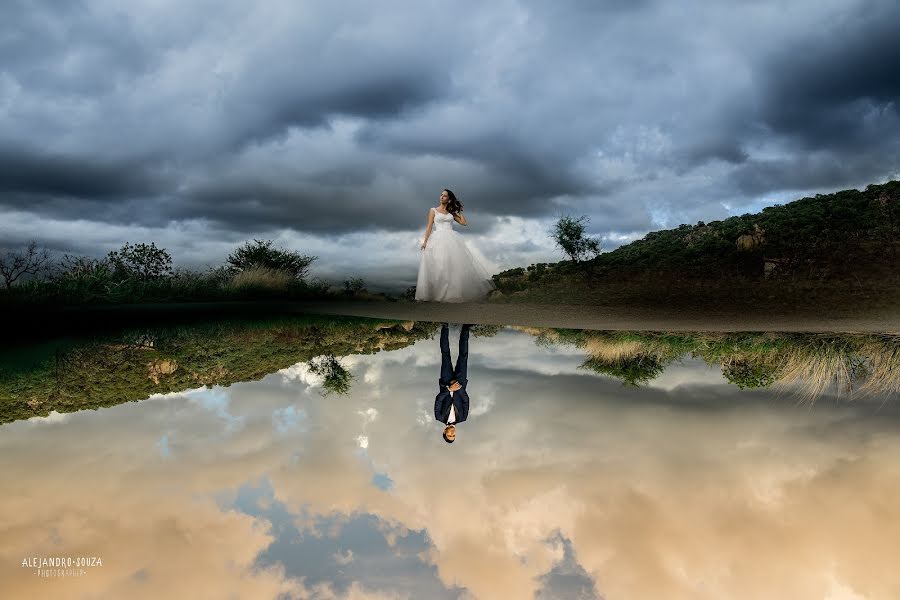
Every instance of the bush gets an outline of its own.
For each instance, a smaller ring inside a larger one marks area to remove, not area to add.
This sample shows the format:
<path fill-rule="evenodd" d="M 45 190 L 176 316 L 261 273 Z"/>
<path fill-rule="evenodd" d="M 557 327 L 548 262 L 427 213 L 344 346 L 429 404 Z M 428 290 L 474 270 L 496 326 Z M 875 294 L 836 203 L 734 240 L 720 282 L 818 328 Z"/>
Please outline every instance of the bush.
<path fill-rule="evenodd" d="M 357 295 L 366 290 L 366 286 L 364 280 L 361 278 L 352 278 L 343 282 L 344 286 L 344 294 L 352 296 Z"/>
<path fill-rule="evenodd" d="M 308 266 L 319 257 L 303 255 L 295 251 L 291 251 L 274 248 L 271 240 L 263 241 L 255 239 L 251 242 L 247 242 L 229 255 L 227 259 L 228 263 L 235 272 L 239 272 L 254 268 L 264 268 L 288 273 L 294 279 L 302 280 L 308 273 Z"/>
<path fill-rule="evenodd" d="M 106 259 L 112 270 L 114 278 L 119 280 L 130 279 L 141 281 L 155 280 L 172 274 L 172 258 L 166 250 L 158 248 L 152 243 L 148 245 L 143 243 L 135 245 L 127 243 L 118 250 L 109 252 Z"/>
<path fill-rule="evenodd" d="M 310 297 L 324 297 L 329 295 L 332 286 L 326 281 L 320 278 L 315 278 L 308 282 L 303 282 L 307 290 Z"/>

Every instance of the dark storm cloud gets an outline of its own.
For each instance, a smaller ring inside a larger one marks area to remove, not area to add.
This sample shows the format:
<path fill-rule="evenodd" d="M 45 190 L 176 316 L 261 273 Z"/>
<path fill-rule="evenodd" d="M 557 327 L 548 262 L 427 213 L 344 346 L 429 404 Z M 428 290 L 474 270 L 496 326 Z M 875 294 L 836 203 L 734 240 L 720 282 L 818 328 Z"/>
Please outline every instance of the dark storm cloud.
<path fill-rule="evenodd" d="M 262 229 L 279 228 L 290 228 L 321 233 L 341 233 L 370 227 L 374 228 L 394 225 L 392 215 L 374 210 L 365 212 L 366 218 L 362 218 L 362 201 L 353 202 L 351 189 L 339 184 L 315 191 L 304 189 L 301 181 L 293 186 L 281 186 L 265 181 L 247 181 L 234 183 L 213 184 L 191 191 L 188 201 L 173 207 L 170 212 L 177 218 L 207 218 L 238 231 L 250 232 Z"/>
<path fill-rule="evenodd" d="M 479 209 L 495 215 L 516 214 L 523 216 L 541 216 L 547 213 L 549 199 L 559 196 L 591 193 L 597 188 L 572 170 L 565 157 L 543 154 L 527 136 L 517 136 L 509 132 L 480 132 L 462 138 L 437 130 L 433 137 L 421 136 L 396 136 L 373 125 L 360 131 L 357 140 L 362 144 L 393 153 L 411 156 L 426 154 L 473 162 L 479 165 L 488 175 L 478 175 L 464 183 L 469 193 L 476 198 L 490 199 L 489 203 L 484 203 Z"/>
<path fill-rule="evenodd" d="M 20 208 L 33 207 L 35 203 L 47 203 L 54 207 L 55 200 L 72 198 L 100 202 L 108 200 L 120 201 L 134 196 L 158 193 L 166 188 L 166 181 L 160 175 L 150 172 L 147 164 L 128 162 L 116 163 L 84 156 L 68 156 L 38 151 L 32 152 L 26 150 L 0 147 L 0 189 L 6 205 Z M 22 206 L 18 203 L 16 199 L 22 199 Z"/>
<path fill-rule="evenodd" d="M 296 56 L 286 60 L 282 57 L 272 57 L 271 68 L 246 72 L 230 84 L 235 91 L 223 100 L 222 112 L 234 123 L 228 147 L 238 150 L 246 144 L 263 142 L 274 136 L 284 135 L 291 126 L 307 128 L 327 126 L 330 116 L 343 115 L 379 120 L 401 117 L 404 112 L 448 96 L 453 90 L 445 80 L 442 65 L 429 63 L 423 56 L 367 54 L 366 47 L 357 47 L 355 52 L 324 59 L 318 57 L 316 45 L 305 45 L 288 51 Z"/>
<path fill-rule="evenodd" d="M 844 21 L 834 23 L 831 28 L 801 38 L 774 53 L 772 57 L 764 62 L 762 121 L 775 132 L 785 135 L 806 150 L 824 147 L 857 148 L 870 144 L 874 138 L 889 133 L 879 128 L 890 121 L 896 129 L 900 112 L 900 36 L 896 35 L 900 21 L 900 4 L 892 1 L 867 2 L 858 13 L 847 15 Z"/>
<path fill-rule="evenodd" d="M 900 37 L 896 34 L 900 21 L 900 5 L 891 1 L 870 1 L 840 12 L 821 27 L 808 31 L 800 30 L 772 50 L 763 52 L 755 62 L 754 103 L 739 102 L 730 110 L 723 111 L 716 129 L 721 137 L 688 148 L 683 155 L 691 167 L 718 158 L 737 165 L 727 177 L 741 193 L 755 195 L 782 190 L 843 189 L 877 181 L 896 170 L 900 159 L 900 71 L 896 66 L 900 60 Z M 745 149 L 746 145 L 765 141 L 781 145 L 776 157 L 751 157 Z"/>
<path fill-rule="evenodd" d="M 884 164 L 884 156 L 878 161 L 871 151 L 853 158 L 842 158 L 833 154 L 814 156 L 800 155 L 778 160 L 750 160 L 741 165 L 732 173 L 731 178 L 737 188 L 748 194 L 762 194 L 776 189 L 792 189 L 796 190 L 813 189 L 824 187 L 838 189 L 856 181 L 872 181 L 878 178 L 890 164 Z"/>

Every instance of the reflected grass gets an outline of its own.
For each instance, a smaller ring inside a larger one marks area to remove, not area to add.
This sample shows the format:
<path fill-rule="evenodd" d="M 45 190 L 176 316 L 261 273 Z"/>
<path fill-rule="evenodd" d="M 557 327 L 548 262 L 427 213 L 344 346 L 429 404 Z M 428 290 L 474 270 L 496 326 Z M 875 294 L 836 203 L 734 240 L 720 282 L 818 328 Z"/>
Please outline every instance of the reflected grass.
<path fill-rule="evenodd" d="M 580 368 L 619 379 L 626 385 L 643 385 L 659 376 L 670 363 L 688 356 L 721 367 L 725 379 L 743 389 L 772 387 L 780 392 L 796 394 L 802 402 L 811 402 L 829 392 L 852 398 L 859 395 L 900 394 L 900 336 L 883 334 L 726 333 L 610 332 L 553 329 L 520 328 L 534 336 L 539 345 L 569 344 L 584 350 L 588 356 Z"/>
<path fill-rule="evenodd" d="M 254 381 L 294 364 L 312 361 L 312 371 L 324 365 L 325 389 L 332 393 L 348 393 L 353 379 L 340 364 L 338 358 L 354 354 L 368 354 L 405 347 L 433 335 L 437 324 L 378 320 L 360 318 L 304 316 L 257 321 L 230 321 L 181 327 L 132 330 L 115 336 L 43 346 L 30 354 L 27 361 L 15 360 L 10 350 L 0 355 L 0 423 L 47 415 L 52 411 L 67 412 L 104 407 L 145 399 L 154 394 L 177 392 L 209 385 L 227 386 L 237 382 Z"/>

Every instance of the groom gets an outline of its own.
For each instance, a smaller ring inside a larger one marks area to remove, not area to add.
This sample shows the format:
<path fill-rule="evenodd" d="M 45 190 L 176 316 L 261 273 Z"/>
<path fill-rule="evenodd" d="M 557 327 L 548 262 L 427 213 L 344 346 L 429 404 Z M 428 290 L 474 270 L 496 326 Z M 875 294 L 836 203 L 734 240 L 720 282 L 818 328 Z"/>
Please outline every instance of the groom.
<path fill-rule="evenodd" d="M 467 376 L 468 341 L 470 325 L 464 323 L 460 332 L 458 357 L 455 368 L 451 368 L 451 359 L 449 343 L 449 324 L 444 323 L 441 330 L 440 343 L 442 359 L 438 393 L 435 400 L 434 413 L 437 420 L 446 424 L 443 434 L 444 440 L 448 443 L 453 443 L 456 437 L 455 424 L 460 423 L 466 420 L 469 408 L 469 398 L 466 391 Z"/>

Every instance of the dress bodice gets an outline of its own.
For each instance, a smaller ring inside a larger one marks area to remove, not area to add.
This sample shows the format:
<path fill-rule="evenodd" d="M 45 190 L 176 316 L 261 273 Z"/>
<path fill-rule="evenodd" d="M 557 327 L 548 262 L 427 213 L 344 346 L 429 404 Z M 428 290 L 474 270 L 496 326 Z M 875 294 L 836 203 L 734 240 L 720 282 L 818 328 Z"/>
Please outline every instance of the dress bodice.
<path fill-rule="evenodd" d="M 434 212 L 434 230 L 452 230 L 452 225 L 454 221 L 453 215 L 449 213 L 445 214 L 437 211 L 436 209 L 432 208 Z"/>

